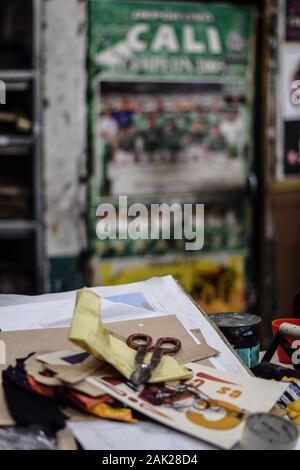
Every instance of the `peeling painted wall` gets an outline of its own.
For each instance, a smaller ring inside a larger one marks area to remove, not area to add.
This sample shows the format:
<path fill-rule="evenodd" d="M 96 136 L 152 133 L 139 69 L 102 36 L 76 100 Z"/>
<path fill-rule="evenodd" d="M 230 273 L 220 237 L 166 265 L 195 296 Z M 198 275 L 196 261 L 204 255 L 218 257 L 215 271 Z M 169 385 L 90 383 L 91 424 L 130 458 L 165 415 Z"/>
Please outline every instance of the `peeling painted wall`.
<path fill-rule="evenodd" d="M 85 174 L 86 166 L 86 59 L 87 2 L 82 0 L 44 0 L 44 128 L 45 205 L 46 209 L 46 250 L 49 258 L 64 257 L 76 257 L 85 246 L 85 226 L 84 215 L 86 208 L 86 189 L 84 184 L 80 183 Z"/>

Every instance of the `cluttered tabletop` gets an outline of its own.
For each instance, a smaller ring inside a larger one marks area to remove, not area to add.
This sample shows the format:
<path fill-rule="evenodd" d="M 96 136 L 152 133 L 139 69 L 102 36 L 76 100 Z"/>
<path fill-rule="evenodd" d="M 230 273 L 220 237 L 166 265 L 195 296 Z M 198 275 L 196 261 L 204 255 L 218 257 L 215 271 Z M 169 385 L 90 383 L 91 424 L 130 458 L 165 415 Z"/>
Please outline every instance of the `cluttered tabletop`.
<path fill-rule="evenodd" d="M 0 365 L 2 373 L 2 385 L 0 391 L 0 449 L 85 449 L 90 450 L 127 449 L 182 449 L 186 450 L 227 449 L 300 449 L 300 370 L 296 345 L 300 343 L 300 327 L 288 321 L 278 323 L 273 342 L 265 353 L 260 352 L 258 331 L 260 319 L 254 315 L 233 314 L 205 315 L 170 275 L 132 284 L 111 287 L 83 288 L 78 291 L 32 297 L 16 296 L 0 296 Z"/>

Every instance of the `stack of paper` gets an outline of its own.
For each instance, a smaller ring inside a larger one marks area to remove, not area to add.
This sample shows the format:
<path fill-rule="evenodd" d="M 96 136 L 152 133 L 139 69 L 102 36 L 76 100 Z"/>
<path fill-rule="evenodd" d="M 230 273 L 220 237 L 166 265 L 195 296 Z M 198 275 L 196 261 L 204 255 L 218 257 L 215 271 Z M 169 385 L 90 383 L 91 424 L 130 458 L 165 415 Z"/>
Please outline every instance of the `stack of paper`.
<path fill-rule="evenodd" d="M 185 293 L 171 276 L 167 276 L 129 285 L 92 288 L 93 292 L 102 297 L 101 306 L 101 316 L 107 327 L 100 331 L 102 346 L 97 345 L 98 336 L 96 332 L 92 341 L 82 322 L 80 328 L 71 329 L 71 339 L 97 357 L 103 359 L 103 341 L 113 341 L 124 338 L 131 331 L 127 328 L 148 327 L 153 318 L 156 324 L 171 321 L 174 328 L 174 319 L 180 324 L 192 345 L 188 352 L 190 359 L 178 361 L 181 371 L 188 369 L 188 375 L 176 376 L 176 381 L 169 382 L 170 377 L 164 376 L 165 384 L 150 385 L 134 391 L 128 384 L 129 370 L 126 374 L 114 356 L 109 356 L 109 360 L 117 369 L 120 375 L 117 381 L 106 370 L 85 379 L 93 386 L 139 411 L 156 422 L 143 421 L 138 424 L 113 423 L 105 421 L 83 422 L 70 422 L 68 427 L 86 449 L 130 449 L 134 432 L 134 448 L 158 449 L 163 441 L 165 449 L 197 449 L 217 447 L 230 448 L 239 441 L 245 417 L 253 411 L 269 411 L 283 392 L 286 386 L 253 378 L 240 359 L 206 316 Z M 0 297 L 0 309 L 0 327 L 5 333 L 0 333 L 0 338 L 8 338 L 9 347 L 25 353 L 34 343 L 15 346 L 9 335 L 25 337 L 31 331 L 21 332 L 16 330 L 28 330 L 43 329 L 50 339 L 48 328 L 56 328 L 52 346 L 51 341 L 46 342 L 49 350 L 55 350 L 62 343 L 61 349 L 68 347 L 65 328 L 70 326 L 76 303 L 76 292 L 35 297 L 13 296 Z M 5 356 L 10 359 L 15 355 L 11 348 Z M 131 434 L 122 432 L 127 426 L 131 426 Z M 195 344 L 199 348 L 197 352 L 201 357 L 194 357 Z M 204 362 L 189 362 L 207 357 Z M 203 354 L 207 347 L 211 349 L 208 355 Z M 149 433 L 152 437 L 145 441 L 145 435 Z M 96 316 L 94 325 L 99 333 Z M 132 354 L 131 367 L 135 366 Z M 166 431 L 165 425 L 174 429 Z M 183 431 L 187 434 L 183 436 L 178 430 Z M 127 326 L 124 330 L 124 320 Z"/>

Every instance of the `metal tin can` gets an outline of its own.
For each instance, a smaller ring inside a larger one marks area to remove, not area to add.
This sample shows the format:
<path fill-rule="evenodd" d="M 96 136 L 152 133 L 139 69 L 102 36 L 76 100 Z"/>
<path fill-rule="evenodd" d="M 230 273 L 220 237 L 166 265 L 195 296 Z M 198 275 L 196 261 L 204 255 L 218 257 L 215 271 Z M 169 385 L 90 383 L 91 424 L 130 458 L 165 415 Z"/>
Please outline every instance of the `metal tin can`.
<path fill-rule="evenodd" d="M 252 368 L 257 366 L 259 362 L 260 342 L 259 342 L 261 318 L 259 316 L 245 313 L 226 312 L 222 313 L 218 313 L 210 314 L 209 317 L 221 331 L 248 367 Z"/>

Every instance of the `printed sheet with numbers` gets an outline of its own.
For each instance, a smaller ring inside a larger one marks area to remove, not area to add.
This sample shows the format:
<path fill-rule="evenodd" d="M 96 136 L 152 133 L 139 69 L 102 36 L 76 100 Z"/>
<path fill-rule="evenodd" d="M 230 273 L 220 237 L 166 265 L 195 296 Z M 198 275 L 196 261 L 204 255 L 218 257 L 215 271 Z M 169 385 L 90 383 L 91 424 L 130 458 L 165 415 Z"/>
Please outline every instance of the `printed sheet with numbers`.
<path fill-rule="evenodd" d="M 93 384 L 127 405 L 147 416 L 167 426 L 225 449 L 230 449 L 240 441 L 245 419 L 251 413 L 264 411 L 269 412 L 287 388 L 287 384 L 263 380 L 248 376 L 218 371 L 195 363 L 188 363 L 188 367 L 193 373 L 193 378 L 187 381 L 170 382 L 163 384 L 149 384 L 135 388 L 121 377 L 109 374 L 88 379 Z"/>

